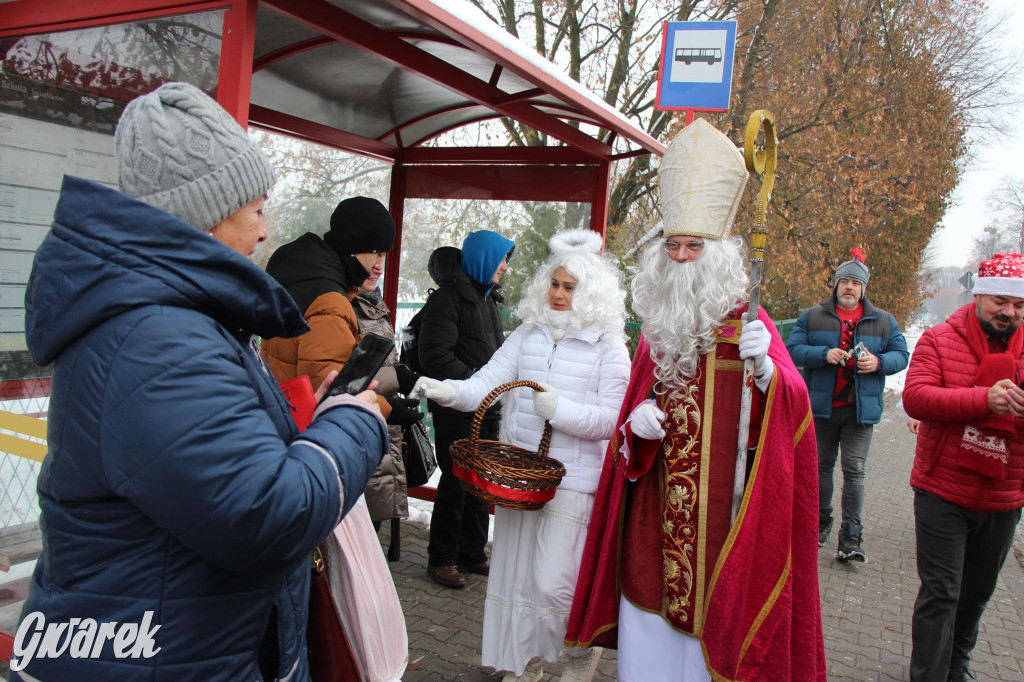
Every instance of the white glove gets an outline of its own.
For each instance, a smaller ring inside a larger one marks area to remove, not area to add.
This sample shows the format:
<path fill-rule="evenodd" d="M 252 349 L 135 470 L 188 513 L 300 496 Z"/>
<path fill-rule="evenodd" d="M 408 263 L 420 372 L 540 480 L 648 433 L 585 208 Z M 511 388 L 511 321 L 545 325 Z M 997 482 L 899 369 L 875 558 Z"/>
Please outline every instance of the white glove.
<path fill-rule="evenodd" d="M 540 383 L 544 391 L 533 390 L 533 410 L 537 415 L 546 420 L 552 419 L 556 411 L 559 395 L 555 388 L 545 383 Z"/>
<path fill-rule="evenodd" d="M 422 395 L 442 406 L 447 406 L 452 404 L 457 400 L 458 394 L 458 389 L 456 385 L 448 381 L 440 381 L 426 377 L 421 377 L 417 382 L 415 388 L 410 395 L 410 398 L 417 399 Z"/>
<path fill-rule="evenodd" d="M 656 407 L 652 401 L 645 401 L 636 407 L 629 417 L 632 433 L 640 438 L 650 440 L 662 440 L 666 434 L 662 426 L 667 415 Z"/>
<path fill-rule="evenodd" d="M 742 359 L 752 359 L 755 379 L 763 379 L 766 375 L 770 379 L 774 368 L 771 360 L 767 355 L 771 339 L 770 335 L 763 322 L 757 320 L 743 323 L 739 346 L 739 354 Z"/>

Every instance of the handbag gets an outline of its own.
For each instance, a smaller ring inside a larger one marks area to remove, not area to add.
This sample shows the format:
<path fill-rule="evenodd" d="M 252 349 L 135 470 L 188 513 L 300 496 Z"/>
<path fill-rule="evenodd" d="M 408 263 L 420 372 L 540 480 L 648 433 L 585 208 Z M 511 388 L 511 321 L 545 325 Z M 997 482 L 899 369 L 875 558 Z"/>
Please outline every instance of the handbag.
<path fill-rule="evenodd" d="M 406 472 L 407 486 L 411 488 L 425 485 L 429 480 L 437 468 L 437 462 L 432 443 L 422 422 L 416 422 L 404 429 L 403 434 L 402 454 Z"/>
<path fill-rule="evenodd" d="M 307 625 L 307 649 L 310 677 L 313 682 L 358 682 L 362 677 L 352 656 L 352 648 L 345 634 L 345 628 L 336 609 L 327 572 L 327 565 L 320 547 L 313 552 L 309 607 Z"/>

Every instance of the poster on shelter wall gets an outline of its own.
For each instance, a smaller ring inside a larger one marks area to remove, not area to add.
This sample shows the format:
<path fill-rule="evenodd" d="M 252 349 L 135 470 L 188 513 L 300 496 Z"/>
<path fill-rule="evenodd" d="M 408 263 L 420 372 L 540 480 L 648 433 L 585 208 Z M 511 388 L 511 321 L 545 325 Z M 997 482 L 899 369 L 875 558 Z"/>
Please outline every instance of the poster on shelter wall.
<path fill-rule="evenodd" d="M 719 21 L 715 22 L 665 22 L 656 108 L 666 110 L 726 111 L 730 104 L 736 28 L 736 21 Z"/>
<path fill-rule="evenodd" d="M 35 252 L 50 228 L 64 175 L 69 174 L 116 188 L 117 184 L 113 136 L 7 113 L 0 110 L 0 148 L 4 149 L 0 164 L 0 365 L 4 364 L 3 352 L 25 350 L 24 329 L 24 296 Z M 12 378 L 0 376 L 0 381 Z"/>

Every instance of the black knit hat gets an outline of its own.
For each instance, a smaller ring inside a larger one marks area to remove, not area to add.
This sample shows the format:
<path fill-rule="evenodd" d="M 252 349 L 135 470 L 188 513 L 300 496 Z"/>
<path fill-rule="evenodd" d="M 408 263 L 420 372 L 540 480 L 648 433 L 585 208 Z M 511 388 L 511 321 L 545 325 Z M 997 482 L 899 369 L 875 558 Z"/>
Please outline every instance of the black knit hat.
<path fill-rule="evenodd" d="M 349 254 L 379 252 L 390 252 L 395 242 L 396 226 L 386 207 L 378 200 L 365 197 L 351 197 L 340 202 L 331 216 L 329 231 L 323 237 L 324 241 L 340 254 Z"/>

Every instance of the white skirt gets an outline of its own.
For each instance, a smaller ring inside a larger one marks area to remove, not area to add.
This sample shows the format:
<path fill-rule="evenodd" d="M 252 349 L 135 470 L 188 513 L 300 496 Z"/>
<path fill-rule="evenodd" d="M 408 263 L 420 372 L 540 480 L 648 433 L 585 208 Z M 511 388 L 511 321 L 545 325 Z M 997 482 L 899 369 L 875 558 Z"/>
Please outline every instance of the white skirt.
<path fill-rule="evenodd" d="M 712 682 L 704 659 L 702 647 L 698 639 L 675 630 L 658 614 L 642 611 L 622 595 L 619 605 L 618 638 L 618 682 Z"/>
<path fill-rule="evenodd" d="M 554 663 L 567 651 L 563 644 L 595 495 L 558 489 L 554 498 L 538 511 L 517 511 L 495 508 L 494 536 L 483 623 L 482 665 L 521 675 L 530 659 L 537 656 Z M 582 649 L 567 653 L 586 654 Z"/>

